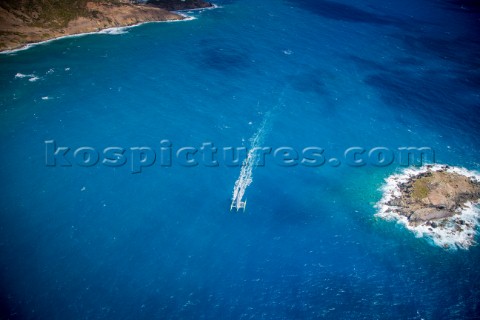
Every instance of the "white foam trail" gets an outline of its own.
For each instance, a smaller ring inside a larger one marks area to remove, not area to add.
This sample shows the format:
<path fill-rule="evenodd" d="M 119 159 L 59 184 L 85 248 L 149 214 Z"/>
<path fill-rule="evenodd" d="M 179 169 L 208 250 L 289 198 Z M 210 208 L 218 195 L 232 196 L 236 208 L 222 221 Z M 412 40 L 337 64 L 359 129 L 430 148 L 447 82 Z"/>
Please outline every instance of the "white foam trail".
<path fill-rule="evenodd" d="M 35 75 L 31 74 L 26 74 L 18 73 L 15 75 L 15 79 L 22 79 L 27 77 L 30 78 L 35 77 Z"/>
<path fill-rule="evenodd" d="M 257 163 L 257 155 L 259 146 L 264 143 L 263 142 L 265 127 L 267 119 L 265 118 L 262 124 L 256 133 L 252 137 L 250 140 L 251 142 L 251 146 L 246 158 L 243 162 L 239 176 L 235 183 L 233 191 L 232 200 L 230 210 L 234 208 L 238 210 L 243 208 L 245 211 L 246 203 L 246 199 L 244 202 L 243 198 L 247 188 L 253 181 L 253 171 L 254 167 Z"/>
<path fill-rule="evenodd" d="M 18 73 L 15 75 L 15 79 L 21 79 L 28 78 L 28 81 L 33 82 L 34 82 L 40 79 L 39 77 L 33 74 L 26 74 Z"/>
<path fill-rule="evenodd" d="M 471 246 L 476 244 L 475 239 L 477 232 L 477 228 L 480 223 L 480 212 L 479 203 L 466 203 L 464 207 L 457 210 L 456 214 L 449 218 L 443 219 L 445 222 L 444 226 L 438 226 L 434 228 L 426 224 L 421 224 L 417 226 L 411 225 L 406 217 L 400 214 L 398 207 L 390 205 L 390 201 L 401 196 L 401 192 L 400 185 L 407 182 L 413 177 L 430 170 L 435 171 L 443 170 L 447 172 L 455 173 L 469 177 L 473 180 L 480 181 L 480 173 L 475 171 L 471 171 L 464 168 L 441 165 L 436 164 L 424 166 L 420 168 L 409 168 L 402 171 L 401 173 L 392 175 L 386 179 L 386 183 L 381 189 L 383 193 L 383 197 L 375 206 L 378 210 L 375 216 L 388 220 L 396 221 L 404 226 L 418 237 L 425 237 L 431 240 L 435 245 L 446 248 L 454 249 L 458 248 L 467 249 Z M 463 219 L 463 224 L 456 223 Z"/>

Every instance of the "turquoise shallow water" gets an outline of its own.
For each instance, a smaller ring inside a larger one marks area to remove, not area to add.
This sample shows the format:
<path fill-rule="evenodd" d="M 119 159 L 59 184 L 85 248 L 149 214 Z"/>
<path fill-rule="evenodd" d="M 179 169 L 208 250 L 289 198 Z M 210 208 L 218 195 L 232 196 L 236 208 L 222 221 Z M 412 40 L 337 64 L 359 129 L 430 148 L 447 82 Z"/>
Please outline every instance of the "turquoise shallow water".
<path fill-rule="evenodd" d="M 189 22 L 144 24 L 117 35 L 94 35 L 63 39 L 0 57 L 0 91 L 2 152 L 0 166 L 3 185 L 0 201 L 0 289 L 2 314 L 11 319 L 219 319 L 291 319 L 324 317 L 334 319 L 455 319 L 480 317 L 480 252 L 478 246 L 466 251 L 446 251 L 415 237 L 398 225 L 375 219 L 374 203 L 381 198 L 380 186 L 399 166 L 331 167 L 281 167 L 269 162 L 253 172 L 253 182 L 247 190 L 248 205 L 245 214 L 229 212 L 231 193 L 240 169 L 236 167 L 162 167 L 157 163 L 134 175 L 128 167 L 46 167 L 44 140 L 55 140 L 59 146 L 105 148 L 113 145 L 125 148 L 148 146 L 160 151 L 160 140 L 169 139 L 175 147 L 200 145 L 211 140 L 216 146 L 244 146 L 267 118 L 263 144 L 274 147 L 290 146 L 300 150 L 307 146 L 323 147 L 327 158 L 338 157 L 351 146 L 376 147 L 426 146 L 435 149 L 436 161 L 480 171 L 478 152 L 480 123 L 478 14 L 470 7 L 444 1 L 372 2 L 290 1 L 219 1 L 221 8 L 192 14 L 198 18 Z"/>

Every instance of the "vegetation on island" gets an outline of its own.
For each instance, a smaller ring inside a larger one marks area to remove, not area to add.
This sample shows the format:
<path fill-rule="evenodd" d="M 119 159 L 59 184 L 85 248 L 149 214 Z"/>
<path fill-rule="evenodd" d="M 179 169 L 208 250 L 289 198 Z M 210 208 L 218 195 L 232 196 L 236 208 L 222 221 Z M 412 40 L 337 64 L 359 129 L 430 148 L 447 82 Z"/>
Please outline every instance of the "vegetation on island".
<path fill-rule="evenodd" d="M 210 7 L 211 3 L 201 0 L 83 0 L 1 0 L 0 5 L 0 50 L 13 49 L 29 43 L 37 42 L 65 35 L 97 31 L 105 28 L 126 26 L 138 23 L 151 21 L 180 20 L 184 17 L 168 11 Z"/>

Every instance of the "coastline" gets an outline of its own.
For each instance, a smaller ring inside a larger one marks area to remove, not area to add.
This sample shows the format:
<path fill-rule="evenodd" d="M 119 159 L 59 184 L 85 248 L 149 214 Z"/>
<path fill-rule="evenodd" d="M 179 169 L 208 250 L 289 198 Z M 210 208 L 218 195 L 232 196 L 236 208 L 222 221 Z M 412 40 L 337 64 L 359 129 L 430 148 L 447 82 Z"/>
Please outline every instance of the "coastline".
<path fill-rule="evenodd" d="M 210 7 L 204 7 L 173 11 L 168 11 L 154 7 L 154 9 L 165 11 L 167 15 L 160 17 L 163 19 L 153 20 L 148 20 L 132 23 L 133 24 L 128 23 L 121 25 L 110 26 L 105 28 L 100 28 L 94 31 L 79 32 L 75 32 L 68 34 L 56 36 L 43 40 L 25 43 L 13 48 L 0 49 L 0 54 L 14 54 L 18 52 L 26 50 L 39 45 L 47 44 L 54 41 L 69 38 L 79 37 L 96 34 L 118 35 L 125 33 L 125 30 L 149 23 L 166 23 L 190 21 L 197 18 L 186 14 L 186 12 L 209 10 L 218 8 L 220 7 L 210 2 Z"/>
<path fill-rule="evenodd" d="M 397 206 L 392 205 L 392 201 L 402 196 L 401 185 L 417 177 L 421 174 L 429 171 L 442 171 L 450 173 L 454 173 L 472 178 L 480 182 L 480 173 L 463 168 L 435 164 L 437 165 L 427 165 L 420 168 L 408 168 L 399 173 L 392 175 L 385 179 L 385 183 L 381 188 L 383 195 L 381 199 L 375 205 L 377 212 L 375 216 L 388 221 L 395 221 L 414 233 L 417 238 L 424 237 L 430 240 L 435 245 L 448 249 L 466 249 L 476 244 L 475 238 L 480 221 L 480 202 L 466 202 L 463 207 L 456 210 L 453 216 L 442 219 L 444 223 L 437 227 L 433 227 L 427 223 L 413 225 L 406 216 L 401 214 L 401 209 Z"/>
<path fill-rule="evenodd" d="M 47 44 L 55 41 L 63 39 L 81 37 L 85 36 L 98 34 L 113 35 L 119 35 L 125 33 L 123 31 L 143 25 L 152 23 L 171 23 L 191 21 L 196 19 L 195 17 L 185 16 L 185 19 L 176 20 L 154 21 L 148 21 L 136 23 L 136 24 L 117 27 L 111 27 L 97 31 L 79 33 L 61 36 L 37 42 L 28 43 L 17 48 L 0 51 L 0 55 L 13 54 L 17 52 L 24 51 L 36 46 Z"/>
<path fill-rule="evenodd" d="M 221 8 L 223 7 L 211 2 L 210 2 L 211 6 L 207 7 L 203 7 L 197 8 L 186 9 L 171 11 L 171 12 L 179 14 L 183 14 L 185 11 L 185 13 L 198 11 L 211 10 Z"/>

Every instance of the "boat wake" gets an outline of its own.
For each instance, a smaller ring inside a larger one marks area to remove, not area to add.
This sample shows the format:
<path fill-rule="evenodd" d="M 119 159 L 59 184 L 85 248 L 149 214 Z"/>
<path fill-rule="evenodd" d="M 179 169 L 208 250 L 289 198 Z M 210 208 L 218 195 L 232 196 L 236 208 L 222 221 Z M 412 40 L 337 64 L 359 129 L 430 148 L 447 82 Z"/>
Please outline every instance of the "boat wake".
<path fill-rule="evenodd" d="M 236 209 L 238 212 L 241 208 L 245 211 L 247 200 L 243 200 L 246 190 L 253 181 L 253 169 L 257 163 L 258 153 L 259 148 L 263 143 L 265 132 L 265 128 L 267 121 L 267 116 L 263 121 L 258 131 L 254 134 L 250 140 L 251 146 L 246 158 L 243 162 L 239 176 L 235 183 L 233 191 L 232 200 L 230 210 Z"/>

